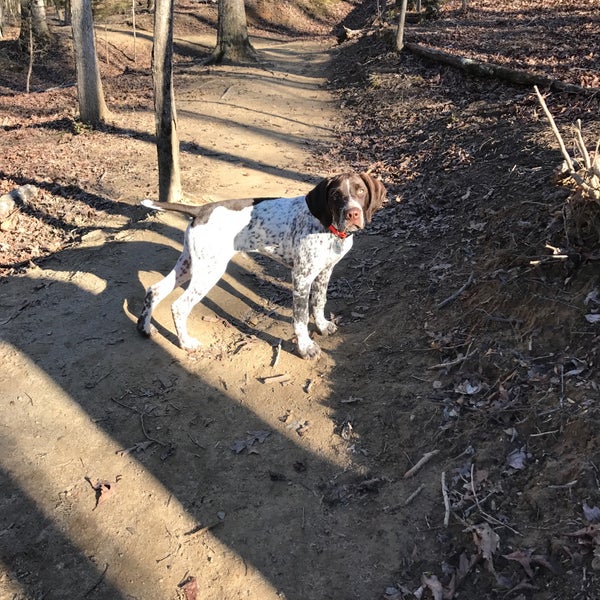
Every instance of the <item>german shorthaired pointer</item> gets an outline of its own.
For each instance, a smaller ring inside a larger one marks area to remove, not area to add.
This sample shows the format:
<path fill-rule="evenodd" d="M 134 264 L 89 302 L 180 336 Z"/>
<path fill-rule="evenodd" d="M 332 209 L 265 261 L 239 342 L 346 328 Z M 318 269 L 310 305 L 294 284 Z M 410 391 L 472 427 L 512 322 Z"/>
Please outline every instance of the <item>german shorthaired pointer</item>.
<path fill-rule="evenodd" d="M 189 351 L 197 350 L 201 343 L 188 334 L 186 323 L 192 309 L 220 279 L 233 255 L 238 251 L 257 252 L 269 256 L 291 268 L 293 285 L 293 320 L 299 355 L 305 358 L 317 358 L 321 349 L 308 335 L 309 305 L 317 328 L 323 336 L 335 333 L 337 326 L 325 318 L 324 311 L 328 284 L 333 267 L 352 247 L 352 233 L 364 227 L 375 211 L 382 207 L 386 193 L 383 184 L 368 174 L 346 173 L 322 181 L 306 195 L 292 198 L 229 200 L 199 206 L 143 201 L 143 205 L 152 209 L 182 212 L 193 218 L 185 234 L 183 250 L 173 269 L 165 278 L 148 288 L 137 326 L 142 335 L 150 336 L 153 332 L 151 318 L 154 308 L 176 287 L 190 281 L 188 288 L 172 305 L 172 312 L 181 347 Z"/>

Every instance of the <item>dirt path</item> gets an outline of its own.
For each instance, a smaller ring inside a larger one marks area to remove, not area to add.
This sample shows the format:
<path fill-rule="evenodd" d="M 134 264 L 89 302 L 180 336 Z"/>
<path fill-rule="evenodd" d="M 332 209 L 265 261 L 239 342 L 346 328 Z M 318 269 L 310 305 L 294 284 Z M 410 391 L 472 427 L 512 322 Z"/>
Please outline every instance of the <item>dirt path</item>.
<path fill-rule="evenodd" d="M 406 550 L 401 536 L 372 520 L 361 500 L 383 484 L 356 464 L 368 453 L 355 442 L 343 403 L 365 402 L 343 389 L 330 388 L 336 348 L 345 335 L 323 341 L 324 358 L 306 363 L 292 353 L 288 276 L 277 267 L 242 256 L 193 317 L 191 327 L 207 345 L 206 354 L 193 362 L 176 346 L 167 303 L 155 314 L 161 335 L 150 341 L 138 337 L 131 313 L 138 313 L 145 287 L 173 266 L 185 221 L 172 216 L 153 216 L 128 228 L 124 216 L 113 214 L 102 229 L 85 236 L 83 243 L 6 283 L 0 291 L 2 334 L 0 470 L 0 540 L 3 566 L 0 572 L 0 598 L 95 598 L 156 600 L 183 597 L 182 582 L 193 576 L 201 598 L 321 599 L 375 597 Z M 267 69 L 189 69 L 177 78 L 184 186 L 190 194 L 203 199 L 304 192 L 323 170 L 314 158 L 315 144 L 329 141 L 336 118 L 334 102 L 322 86 L 327 54 L 324 42 L 286 42 L 264 39 L 255 41 L 272 66 Z M 116 114 L 117 123 L 131 132 L 123 169 L 106 173 L 105 182 L 129 202 L 139 198 L 155 179 L 154 148 L 146 139 L 152 127 L 151 113 Z M 329 309 L 351 319 L 344 288 L 362 265 L 355 257 L 336 280 Z M 283 347 L 277 366 L 271 366 L 279 339 Z M 284 383 L 268 381 L 274 375 L 284 375 Z"/>

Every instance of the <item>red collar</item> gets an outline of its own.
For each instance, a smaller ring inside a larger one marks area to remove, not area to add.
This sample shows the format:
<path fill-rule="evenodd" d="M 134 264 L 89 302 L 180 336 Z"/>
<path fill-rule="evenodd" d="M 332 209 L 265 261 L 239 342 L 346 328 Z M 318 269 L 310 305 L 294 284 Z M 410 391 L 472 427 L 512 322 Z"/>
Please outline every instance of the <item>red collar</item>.
<path fill-rule="evenodd" d="M 344 239 L 348 237 L 348 234 L 344 232 L 339 231 L 332 223 L 328 228 L 330 232 L 334 233 L 333 234 L 341 239 Z"/>

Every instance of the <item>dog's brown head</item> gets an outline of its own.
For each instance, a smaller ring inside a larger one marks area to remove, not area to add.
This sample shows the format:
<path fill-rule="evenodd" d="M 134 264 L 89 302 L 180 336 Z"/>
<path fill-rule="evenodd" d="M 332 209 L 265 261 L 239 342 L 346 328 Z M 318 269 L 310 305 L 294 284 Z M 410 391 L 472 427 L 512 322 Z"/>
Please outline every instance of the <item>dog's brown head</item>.
<path fill-rule="evenodd" d="M 311 213 L 328 229 L 331 225 L 339 232 L 348 233 L 364 228 L 365 224 L 370 222 L 374 213 L 382 207 L 385 199 L 386 191 L 382 183 L 367 173 L 347 173 L 325 179 L 306 195 L 306 202 Z"/>

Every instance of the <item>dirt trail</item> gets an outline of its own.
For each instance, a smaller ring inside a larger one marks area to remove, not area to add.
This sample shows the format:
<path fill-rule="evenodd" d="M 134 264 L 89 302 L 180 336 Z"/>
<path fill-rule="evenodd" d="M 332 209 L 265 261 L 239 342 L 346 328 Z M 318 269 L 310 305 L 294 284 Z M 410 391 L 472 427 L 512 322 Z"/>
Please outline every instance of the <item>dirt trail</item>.
<path fill-rule="evenodd" d="M 345 403 L 363 401 L 330 386 L 336 348 L 345 334 L 323 341 L 324 357 L 308 363 L 294 355 L 291 341 L 289 276 L 275 265 L 241 256 L 204 304 L 194 312 L 190 327 L 206 345 L 206 354 L 192 361 L 176 346 L 168 302 L 154 314 L 161 334 L 149 341 L 137 336 L 133 320 L 141 305 L 145 287 L 170 269 L 178 253 L 185 221 L 171 215 L 152 216 L 128 228 L 125 216 L 113 213 L 103 228 L 86 236 L 81 243 L 5 284 L 0 291 L 2 330 L 0 388 L 0 485 L 4 491 L 0 501 L 0 598 L 95 598 L 156 600 L 183 597 L 182 581 L 194 576 L 201 598 L 322 599 L 376 597 L 408 548 L 401 534 L 372 519 L 360 500 L 379 487 L 358 464 L 365 454 L 336 413 Z M 201 199 L 305 192 L 323 171 L 314 157 L 315 144 L 329 141 L 336 119 L 335 104 L 322 86 L 327 55 L 325 42 L 289 42 L 263 39 L 254 41 L 271 65 L 268 69 L 215 68 L 182 70 L 177 78 L 183 177 L 186 192 Z M 147 140 L 153 126 L 151 113 L 115 114 L 115 119 L 131 132 L 125 172 L 107 172 L 105 182 L 129 202 L 139 199 L 155 179 L 154 148 Z M 337 274 L 329 309 L 349 318 L 348 300 L 334 290 L 355 275 L 361 261 L 354 257 Z M 271 366 L 279 339 L 284 347 L 276 367 Z M 284 383 L 268 381 L 273 375 L 286 375 Z"/>

